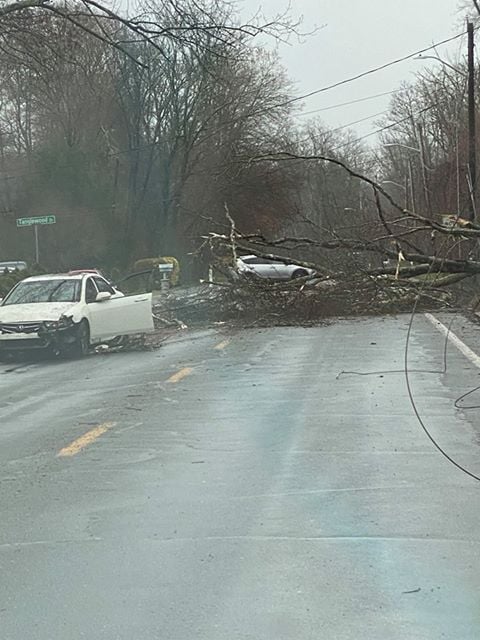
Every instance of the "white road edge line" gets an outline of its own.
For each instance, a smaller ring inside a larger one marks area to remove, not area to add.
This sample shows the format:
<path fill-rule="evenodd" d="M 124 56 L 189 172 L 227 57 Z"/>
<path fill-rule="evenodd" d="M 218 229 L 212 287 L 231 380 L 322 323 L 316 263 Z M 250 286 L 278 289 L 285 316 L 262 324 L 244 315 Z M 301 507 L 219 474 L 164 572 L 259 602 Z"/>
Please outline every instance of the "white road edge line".
<path fill-rule="evenodd" d="M 473 365 L 480 369 L 480 356 L 478 355 L 463 342 L 456 334 L 451 331 L 433 315 L 429 313 L 425 313 L 424 315 L 427 320 L 457 348 Z"/>

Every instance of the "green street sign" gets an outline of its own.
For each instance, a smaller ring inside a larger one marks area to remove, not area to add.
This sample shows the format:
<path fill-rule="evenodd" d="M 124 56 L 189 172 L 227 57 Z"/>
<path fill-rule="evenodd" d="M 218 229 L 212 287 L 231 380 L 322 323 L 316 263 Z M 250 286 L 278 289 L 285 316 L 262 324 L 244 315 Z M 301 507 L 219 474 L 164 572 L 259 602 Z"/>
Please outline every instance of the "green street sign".
<path fill-rule="evenodd" d="M 16 226 L 19 227 L 29 226 L 36 225 L 47 225 L 56 223 L 56 215 L 47 215 L 45 216 L 39 216 L 26 218 L 22 218 L 16 219 Z"/>

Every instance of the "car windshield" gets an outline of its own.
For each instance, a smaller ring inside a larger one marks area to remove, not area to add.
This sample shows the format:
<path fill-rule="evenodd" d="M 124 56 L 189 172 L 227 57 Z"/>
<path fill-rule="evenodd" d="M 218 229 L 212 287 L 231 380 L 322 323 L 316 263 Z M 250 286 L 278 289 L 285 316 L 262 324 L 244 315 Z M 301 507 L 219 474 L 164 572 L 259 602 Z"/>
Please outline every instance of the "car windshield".
<path fill-rule="evenodd" d="M 77 302 L 80 298 L 80 280 L 66 279 L 64 280 L 58 279 L 48 280 L 25 281 L 18 284 L 6 298 L 3 304 L 4 306 L 18 304 L 46 303 L 47 302 Z"/>

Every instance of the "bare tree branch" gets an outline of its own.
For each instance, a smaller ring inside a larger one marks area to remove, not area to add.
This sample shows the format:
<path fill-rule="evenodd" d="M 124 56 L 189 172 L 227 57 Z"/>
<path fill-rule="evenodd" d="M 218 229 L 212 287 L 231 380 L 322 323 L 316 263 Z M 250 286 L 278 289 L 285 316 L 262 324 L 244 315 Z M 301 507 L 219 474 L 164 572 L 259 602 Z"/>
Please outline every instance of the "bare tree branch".
<path fill-rule="evenodd" d="M 440 233 L 467 238 L 480 236 L 480 225 L 476 224 L 472 224 L 472 228 L 454 228 L 446 227 L 438 222 L 402 207 L 382 186 L 372 179 L 352 169 L 344 162 L 335 158 L 322 155 L 300 155 L 288 152 L 280 152 L 259 155 L 248 158 L 245 162 L 263 162 L 268 161 L 272 162 L 291 161 L 323 161 L 333 164 L 342 168 L 350 175 L 368 184 L 385 198 L 397 211 L 410 218 L 416 220 Z"/>

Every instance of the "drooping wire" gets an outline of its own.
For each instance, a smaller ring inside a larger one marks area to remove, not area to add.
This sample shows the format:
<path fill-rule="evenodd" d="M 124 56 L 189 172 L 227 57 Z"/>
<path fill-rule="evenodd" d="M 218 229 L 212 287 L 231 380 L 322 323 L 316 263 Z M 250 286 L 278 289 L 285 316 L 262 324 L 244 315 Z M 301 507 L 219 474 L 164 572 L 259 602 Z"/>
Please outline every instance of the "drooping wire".
<path fill-rule="evenodd" d="M 480 476 L 471 471 L 457 461 L 445 451 L 432 435 L 421 416 L 414 398 L 410 380 L 410 373 L 408 369 L 408 355 L 413 324 L 418 306 L 422 294 L 420 291 L 414 303 L 414 307 L 411 314 L 408 328 L 404 356 L 405 354 L 404 363 L 405 367 L 404 370 L 408 396 L 415 415 L 419 423 L 427 437 L 436 449 L 453 465 L 468 476 L 480 482 Z"/>
<path fill-rule="evenodd" d="M 471 471 L 457 461 L 443 449 L 433 436 L 427 426 L 420 413 L 415 400 L 410 380 L 410 373 L 435 373 L 445 374 L 447 371 L 447 351 L 450 332 L 455 318 L 453 317 L 450 322 L 445 337 L 443 353 L 443 361 L 444 365 L 442 371 L 422 370 L 408 369 L 408 356 L 413 325 L 416 315 L 419 303 L 423 294 L 423 289 L 429 284 L 427 279 L 418 292 L 414 304 L 410 317 L 407 334 L 404 355 L 404 367 L 402 370 L 374 371 L 370 372 L 342 371 L 337 375 L 337 380 L 343 375 L 353 375 L 366 376 L 397 373 L 402 373 L 405 375 L 408 397 L 416 418 L 428 439 L 443 457 L 463 473 L 475 480 L 480 481 L 480 476 Z M 476 406 L 461 407 L 457 406 L 460 401 L 471 394 L 475 391 L 480 389 L 480 384 L 479 386 L 464 394 L 454 402 L 456 408 L 472 409 L 480 408 Z M 430 274 L 434 265 L 432 263 L 426 275 Z M 450 237 L 450 233 L 446 238 L 443 247 Z M 448 251 L 443 259 L 445 260 L 448 255 Z"/>
<path fill-rule="evenodd" d="M 475 392 L 479 390 L 480 390 L 480 385 L 478 385 L 478 386 L 465 393 L 456 399 L 454 403 L 455 408 L 457 408 L 463 410 L 469 410 L 480 409 L 480 405 L 460 405 L 460 402 L 471 395 Z"/>
<path fill-rule="evenodd" d="M 413 326 L 419 303 L 429 280 L 425 280 L 425 282 L 418 292 L 413 307 L 409 322 L 406 339 L 404 354 L 404 371 L 408 396 L 411 405 L 417 420 L 428 439 L 444 458 L 463 473 L 475 480 L 480 481 L 480 476 L 471 471 L 459 463 L 450 455 L 443 448 L 436 440 L 431 433 L 420 413 L 414 397 L 410 379 L 410 372 L 408 366 L 408 357 L 411 337 Z M 445 246 L 450 237 L 449 233 L 441 247 Z M 428 272 L 427 277 L 433 269 L 433 261 Z M 443 258 L 444 261 L 448 253 Z M 445 349 L 444 354 L 447 354 Z"/>
<path fill-rule="evenodd" d="M 448 325 L 445 337 L 443 351 L 443 366 L 442 370 L 412 369 L 408 372 L 413 373 L 440 374 L 442 375 L 447 373 L 447 351 L 450 332 L 455 318 L 453 316 Z M 392 374 L 405 374 L 405 369 L 389 370 L 383 370 L 363 372 L 361 371 L 351 371 L 343 370 L 338 373 L 336 377 L 337 380 L 346 375 L 365 376 L 383 375 Z"/>

